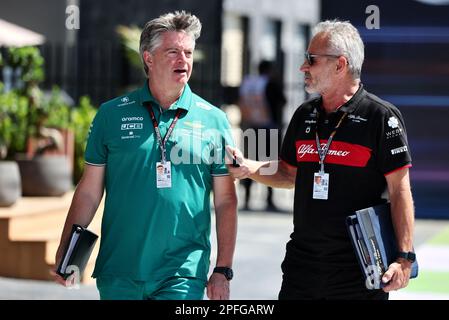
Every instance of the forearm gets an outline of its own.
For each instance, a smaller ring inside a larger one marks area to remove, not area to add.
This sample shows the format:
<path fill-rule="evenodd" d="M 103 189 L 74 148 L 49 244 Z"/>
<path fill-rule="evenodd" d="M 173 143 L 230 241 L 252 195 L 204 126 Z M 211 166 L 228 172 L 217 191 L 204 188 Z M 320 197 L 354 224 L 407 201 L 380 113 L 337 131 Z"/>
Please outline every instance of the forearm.
<path fill-rule="evenodd" d="M 92 195 L 90 192 L 79 189 L 78 188 L 75 192 L 69 211 L 67 215 L 62 236 L 61 239 L 67 239 L 71 231 L 73 224 L 78 224 L 86 228 L 91 222 L 97 210 L 101 200 L 101 195 L 100 197 Z"/>
<path fill-rule="evenodd" d="M 102 193 L 95 195 L 88 191 L 81 188 L 77 188 L 74 195 L 69 211 L 67 215 L 62 233 L 60 242 L 57 253 L 57 259 L 59 258 L 65 248 L 70 236 L 73 224 L 77 224 L 86 227 L 90 224 L 97 210 L 100 203 L 102 197 Z"/>
<path fill-rule="evenodd" d="M 413 242 L 414 214 L 414 209 L 409 177 L 408 168 L 406 168 L 386 176 L 391 206 L 392 220 L 397 239 L 398 250 L 406 252 L 412 250 Z"/>
<path fill-rule="evenodd" d="M 217 242 L 217 257 L 216 266 L 226 266 L 231 267 L 233 262 L 233 257 L 235 248 L 237 228 L 237 200 L 235 196 L 230 195 L 227 200 L 222 200 L 220 204 L 215 207 Z"/>
<path fill-rule="evenodd" d="M 406 252 L 412 251 L 413 247 L 413 240 L 414 218 L 414 210 L 412 197 L 411 192 L 409 188 L 402 188 L 401 190 L 397 190 L 394 194 L 390 195 L 392 218 L 393 223 L 398 243 L 398 250 Z"/>
<path fill-rule="evenodd" d="M 269 161 L 263 162 L 248 160 L 255 169 L 255 173 L 250 175 L 250 178 L 258 182 L 274 188 L 283 188 L 290 189 L 295 186 L 295 175 L 291 175 L 293 174 L 287 170 L 287 165 L 280 161 Z"/>

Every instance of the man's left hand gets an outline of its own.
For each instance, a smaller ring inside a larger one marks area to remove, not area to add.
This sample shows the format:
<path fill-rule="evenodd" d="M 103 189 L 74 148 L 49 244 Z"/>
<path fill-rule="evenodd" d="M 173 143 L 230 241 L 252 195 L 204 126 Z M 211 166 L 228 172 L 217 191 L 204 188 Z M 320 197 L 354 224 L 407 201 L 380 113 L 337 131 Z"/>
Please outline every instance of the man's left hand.
<path fill-rule="evenodd" d="M 207 295 L 210 300 L 229 300 L 230 295 L 229 282 L 223 274 L 217 273 L 212 273 L 212 274 L 209 279 L 207 286 Z"/>
<path fill-rule="evenodd" d="M 394 262 L 390 265 L 388 269 L 383 276 L 382 281 L 389 284 L 383 288 L 383 291 L 388 292 L 395 290 L 398 290 L 407 286 L 410 278 L 411 270 L 411 262 L 404 259 L 398 259 L 398 261 Z"/>

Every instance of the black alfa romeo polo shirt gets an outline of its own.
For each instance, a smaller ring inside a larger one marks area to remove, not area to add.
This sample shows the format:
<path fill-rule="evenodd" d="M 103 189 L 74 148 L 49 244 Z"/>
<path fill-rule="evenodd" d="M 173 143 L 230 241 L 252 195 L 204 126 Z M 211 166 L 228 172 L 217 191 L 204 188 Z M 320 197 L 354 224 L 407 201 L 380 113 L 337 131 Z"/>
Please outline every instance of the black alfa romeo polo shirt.
<path fill-rule="evenodd" d="M 326 115 L 321 105 L 321 97 L 303 103 L 296 111 L 290 123 L 284 139 L 280 159 L 297 168 L 295 191 L 294 218 L 294 228 L 289 245 L 295 251 L 294 258 L 299 263 L 310 263 L 324 265 L 353 266 L 356 262 L 345 224 L 345 218 L 356 210 L 382 203 L 388 196 L 385 176 L 394 171 L 412 165 L 403 118 L 398 109 L 391 104 L 369 93 L 361 86 L 353 97 L 336 111 Z M 314 175 L 320 168 L 314 132 L 318 131 L 321 146 L 323 147 L 345 111 L 347 115 L 337 130 L 325 160 L 324 171 L 329 174 L 329 191 L 327 200 L 314 199 L 312 194 Z"/>

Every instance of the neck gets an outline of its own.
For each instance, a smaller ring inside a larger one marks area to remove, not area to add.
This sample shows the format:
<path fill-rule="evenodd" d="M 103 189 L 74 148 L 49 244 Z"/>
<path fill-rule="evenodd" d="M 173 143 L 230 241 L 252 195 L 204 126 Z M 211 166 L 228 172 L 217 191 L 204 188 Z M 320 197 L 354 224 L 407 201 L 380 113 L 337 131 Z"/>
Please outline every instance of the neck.
<path fill-rule="evenodd" d="M 182 93 L 184 89 L 184 85 L 182 88 L 172 88 L 170 89 L 164 88 L 156 83 L 149 80 L 148 84 L 151 94 L 164 110 L 167 110 L 174 103 L 178 100 Z"/>
<path fill-rule="evenodd" d="M 332 88 L 326 92 L 322 93 L 322 105 L 326 113 L 330 113 L 335 111 L 344 104 L 352 98 L 359 88 L 360 84 L 360 80 L 352 80 L 345 85 L 339 85 L 338 87 Z"/>

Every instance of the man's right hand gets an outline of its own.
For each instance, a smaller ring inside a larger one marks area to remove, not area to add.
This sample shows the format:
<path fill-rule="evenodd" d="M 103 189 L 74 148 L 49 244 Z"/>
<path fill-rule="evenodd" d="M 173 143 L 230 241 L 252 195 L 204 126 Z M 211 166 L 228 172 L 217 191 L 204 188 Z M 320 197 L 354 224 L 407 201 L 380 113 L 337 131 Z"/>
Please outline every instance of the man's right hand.
<path fill-rule="evenodd" d="M 54 266 L 50 271 L 50 274 L 54 277 L 54 281 L 59 284 L 65 287 L 70 287 L 76 285 L 76 281 L 75 277 L 76 275 L 74 274 L 65 279 L 60 275 L 57 273 L 57 269 L 62 259 L 62 254 L 59 249 L 58 249 L 55 260 L 56 262 Z"/>
<path fill-rule="evenodd" d="M 60 249 L 58 248 L 55 259 L 55 263 L 54 267 L 50 270 L 50 274 L 54 277 L 54 281 L 64 286 L 68 286 L 67 281 L 57 273 L 57 269 L 62 259 L 62 254 L 60 253 Z"/>

